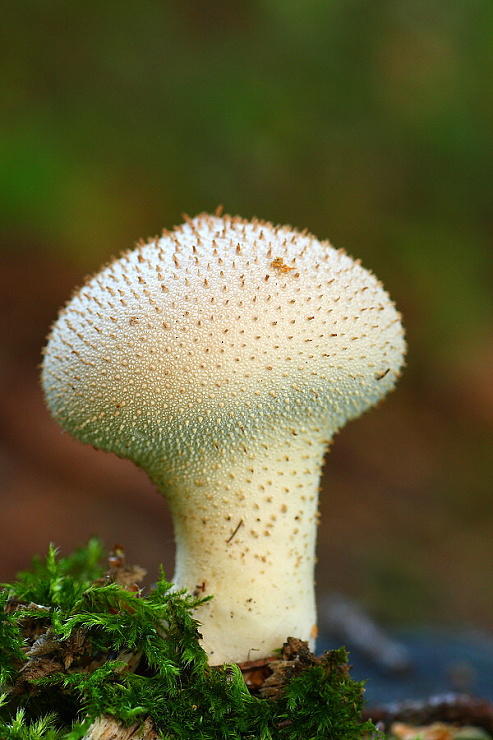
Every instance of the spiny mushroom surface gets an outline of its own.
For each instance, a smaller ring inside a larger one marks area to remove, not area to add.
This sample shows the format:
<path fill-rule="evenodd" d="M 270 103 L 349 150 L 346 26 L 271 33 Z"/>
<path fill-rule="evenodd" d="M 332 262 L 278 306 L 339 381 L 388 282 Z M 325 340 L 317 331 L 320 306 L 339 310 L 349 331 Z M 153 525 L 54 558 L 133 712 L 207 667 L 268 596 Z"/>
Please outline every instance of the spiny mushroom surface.
<path fill-rule="evenodd" d="M 201 631 L 211 664 L 267 657 L 291 635 L 315 643 L 316 623 L 313 577 L 319 479 L 324 453 L 336 430 L 379 401 L 396 383 L 406 350 L 399 313 L 377 279 L 344 253 L 304 232 L 260 221 L 203 214 L 110 263 L 76 292 L 53 326 L 44 355 L 42 381 L 49 408 L 57 421 L 73 436 L 96 447 L 130 459 L 145 470 L 169 502 L 175 529 L 176 551 L 175 585 L 215 598 L 200 608 Z"/>

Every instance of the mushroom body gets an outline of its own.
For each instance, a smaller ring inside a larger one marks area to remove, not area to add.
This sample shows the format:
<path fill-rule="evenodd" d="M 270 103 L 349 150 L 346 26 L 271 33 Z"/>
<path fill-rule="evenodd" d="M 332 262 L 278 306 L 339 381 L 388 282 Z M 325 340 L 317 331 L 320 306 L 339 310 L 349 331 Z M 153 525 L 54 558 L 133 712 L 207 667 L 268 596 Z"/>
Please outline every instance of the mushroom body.
<path fill-rule="evenodd" d="M 176 532 L 176 586 L 214 598 L 199 608 L 203 643 L 212 664 L 267 657 L 291 635 L 313 643 L 317 631 L 313 579 L 319 478 L 325 452 L 336 430 L 380 400 L 394 385 L 403 362 L 405 346 L 399 313 L 376 278 L 344 253 L 306 233 L 268 223 L 203 214 L 112 262 L 76 292 L 53 326 L 44 355 L 42 381 L 49 409 L 59 424 L 79 440 L 133 461 L 145 470 L 168 500 Z"/>

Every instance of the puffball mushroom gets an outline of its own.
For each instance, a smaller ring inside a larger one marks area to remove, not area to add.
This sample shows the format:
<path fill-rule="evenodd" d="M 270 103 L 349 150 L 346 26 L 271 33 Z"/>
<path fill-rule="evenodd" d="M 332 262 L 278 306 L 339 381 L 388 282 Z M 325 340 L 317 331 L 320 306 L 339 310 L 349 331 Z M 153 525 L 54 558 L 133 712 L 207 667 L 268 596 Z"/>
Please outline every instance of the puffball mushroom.
<path fill-rule="evenodd" d="M 52 328 L 44 355 L 42 380 L 47 402 L 55 419 L 77 439 L 135 462 L 144 469 L 168 500 L 174 524 L 176 545 L 175 586 L 213 598 L 199 608 L 202 642 L 212 665 L 267 657 L 291 635 L 315 645 L 316 617 L 313 579 L 319 481 L 324 454 L 334 434 L 348 421 L 375 404 L 394 386 L 404 359 L 405 346 L 399 313 L 377 279 L 345 253 L 303 231 L 236 217 L 202 214 L 148 243 L 144 243 L 106 266 L 75 293 Z"/>

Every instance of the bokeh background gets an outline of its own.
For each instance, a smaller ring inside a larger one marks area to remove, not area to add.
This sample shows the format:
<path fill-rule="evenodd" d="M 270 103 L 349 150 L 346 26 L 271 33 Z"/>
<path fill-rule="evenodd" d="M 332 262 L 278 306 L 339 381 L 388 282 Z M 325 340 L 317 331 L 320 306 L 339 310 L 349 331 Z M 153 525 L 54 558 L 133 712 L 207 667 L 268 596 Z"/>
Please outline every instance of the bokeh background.
<path fill-rule="evenodd" d="M 148 569 L 151 583 L 161 562 L 173 573 L 173 537 L 167 508 L 144 475 L 132 465 L 78 444 L 60 432 L 44 408 L 37 370 L 47 329 L 73 288 L 111 256 L 191 215 L 223 204 L 227 212 L 305 227 L 359 258 L 380 277 L 403 313 L 409 347 L 408 366 L 396 392 L 382 405 L 340 432 L 329 455 L 323 485 L 317 578 L 321 595 L 335 590 L 356 599 L 383 625 L 467 626 L 492 635 L 493 604 L 493 3 L 489 0 L 210 0 L 109 0 L 4 0 L 0 28 L 1 133 L 0 144 L 0 581 L 10 578 L 53 540 L 65 553 L 97 532 L 107 544 L 125 545 L 129 559 Z"/>

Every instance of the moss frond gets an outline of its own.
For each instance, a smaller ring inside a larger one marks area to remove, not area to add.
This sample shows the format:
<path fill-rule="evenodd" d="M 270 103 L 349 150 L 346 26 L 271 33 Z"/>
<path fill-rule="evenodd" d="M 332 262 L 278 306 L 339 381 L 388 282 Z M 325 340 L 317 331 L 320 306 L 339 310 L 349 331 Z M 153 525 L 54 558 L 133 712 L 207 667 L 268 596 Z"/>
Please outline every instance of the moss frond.
<path fill-rule="evenodd" d="M 284 645 L 281 657 L 266 668 L 269 677 L 262 686 L 248 689 L 242 670 L 236 664 L 210 668 L 200 642 L 200 626 L 193 614 L 197 606 L 204 601 L 174 590 L 162 571 L 155 587 L 147 595 L 119 584 L 113 568 L 104 573 L 101 565 L 102 545 L 93 539 L 88 545 L 63 559 L 52 545 L 45 559 L 36 559 L 31 570 L 21 573 L 14 584 L 5 584 L 0 595 L 0 687 L 4 694 L 0 707 L 0 737 L 4 740 L 76 740 L 82 738 L 90 720 L 107 714 L 126 724 L 148 720 L 166 740 L 304 740 L 356 740 L 375 728 L 361 721 L 363 685 L 350 679 L 345 650 L 333 651 L 318 659 L 311 655 L 303 642 L 292 640 Z"/>

